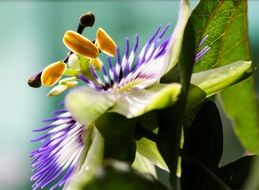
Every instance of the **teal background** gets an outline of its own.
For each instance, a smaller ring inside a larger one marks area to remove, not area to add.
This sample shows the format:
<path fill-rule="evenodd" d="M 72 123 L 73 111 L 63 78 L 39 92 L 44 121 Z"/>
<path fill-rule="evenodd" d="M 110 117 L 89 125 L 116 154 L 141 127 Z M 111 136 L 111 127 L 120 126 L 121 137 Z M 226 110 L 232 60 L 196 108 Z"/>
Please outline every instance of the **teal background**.
<path fill-rule="evenodd" d="M 29 153 L 38 144 L 31 144 L 30 140 L 38 135 L 32 133 L 32 129 L 42 126 L 41 120 L 50 116 L 51 110 L 56 109 L 56 104 L 63 98 L 48 98 L 46 95 L 49 89 L 46 88 L 34 89 L 27 87 L 27 81 L 28 77 L 35 72 L 41 70 L 44 66 L 61 59 L 66 55 L 67 51 L 62 42 L 62 38 L 65 31 L 71 29 L 76 29 L 79 16 L 86 11 L 90 10 L 94 12 L 96 16 L 96 22 L 95 26 L 84 33 L 90 39 L 94 38 L 95 32 L 98 27 L 103 27 L 114 39 L 121 47 L 124 41 L 124 37 L 128 36 L 133 41 L 136 32 L 140 33 L 142 45 L 153 32 L 160 24 L 164 25 L 168 23 L 172 24 L 170 30 L 172 31 L 177 18 L 178 8 L 179 1 L 144 0 L 140 1 L 106 1 L 91 0 L 87 1 L 0 1 L 0 60 L 1 84 L 0 103 L 1 107 L 0 114 L 0 190 L 25 190 L 30 189 L 30 184 L 29 180 L 31 172 Z M 259 1 L 249 1 L 249 31 L 253 52 L 254 62 L 259 64 L 259 42 L 258 33 Z M 224 139 L 225 143 L 224 148 L 224 156 L 222 162 L 224 164 L 236 159 L 242 155 L 243 151 L 240 145 L 234 136 L 228 120 L 227 120 L 223 114 L 225 130 Z M 191 1 L 193 7 L 197 1 Z M 258 80 L 258 70 L 257 72 L 257 82 Z"/>

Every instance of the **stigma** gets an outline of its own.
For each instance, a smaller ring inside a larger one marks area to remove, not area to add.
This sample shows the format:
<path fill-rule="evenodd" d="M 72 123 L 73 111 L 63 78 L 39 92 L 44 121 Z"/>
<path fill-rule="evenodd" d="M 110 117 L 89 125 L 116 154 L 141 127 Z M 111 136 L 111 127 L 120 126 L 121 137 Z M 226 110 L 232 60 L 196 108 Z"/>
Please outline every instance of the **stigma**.
<path fill-rule="evenodd" d="M 90 70 L 91 69 L 98 70 L 102 69 L 103 65 L 102 61 L 99 57 L 100 54 L 103 53 L 110 57 L 114 57 L 116 54 L 117 45 L 110 35 L 102 28 L 98 28 L 96 32 L 96 36 L 94 40 L 91 40 L 87 38 L 82 34 L 85 29 L 93 26 L 95 21 L 95 15 L 90 11 L 80 16 L 77 31 L 70 30 L 66 31 L 63 37 L 63 44 L 67 47 L 69 51 L 64 59 L 53 63 L 44 68 L 43 70 L 31 76 L 28 80 L 28 85 L 34 88 L 38 88 L 42 86 L 53 87 L 48 94 L 48 96 L 55 96 L 60 94 L 66 90 L 74 87 L 78 84 L 77 80 L 80 79 L 80 74 L 91 80 L 95 80 Z M 74 79 L 71 82 L 71 76 Z"/>

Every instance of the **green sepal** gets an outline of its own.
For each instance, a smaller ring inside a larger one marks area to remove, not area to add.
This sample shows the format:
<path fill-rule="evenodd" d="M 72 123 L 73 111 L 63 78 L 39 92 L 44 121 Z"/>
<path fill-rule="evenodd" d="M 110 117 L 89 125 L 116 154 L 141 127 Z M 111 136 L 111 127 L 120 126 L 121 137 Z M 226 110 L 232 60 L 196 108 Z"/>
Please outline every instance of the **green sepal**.
<path fill-rule="evenodd" d="M 155 142 L 149 140 L 145 138 L 143 138 L 137 141 L 137 149 L 138 153 L 139 153 L 148 159 L 154 164 L 164 170 L 169 171 L 169 170 L 166 164 L 158 150 Z"/>
<path fill-rule="evenodd" d="M 112 106 L 113 106 L 117 98 L 116 94 L 111 93 L 104 91 L 96 91 L 91 89 L 87 87 L 82 88 L 71 91 L 65 98 L 65 103 L 66 107 L 72 115 L 76 121 L 78 121 L 83 124 L 87 125 L 91 125 L 95 120 L 103 114 Z"/>
<path fill-rule="evenodd" d="M 69 190 L 77 190 L 82 189 L 83 186 L 89 183 L 94 176 L 96 172 L 97 168 L 101 166 L 103 159 L 104 140 L 98 129 L 94 127 L 92 133 L 91 143 L 89 147 L 89 149 L 86 154 L 86 157 L 83 164 L 82 165 L 79 169 L 78 173 L 75 174 L 68 182 L 65 186 L 64 189 Z"/>
<path fill-rule="evenodd" d="M 137 170 L 142 173 L 149 174 L 150 174 L 154 177 L 157 178 L 157 174 L 156 172 L 155 165 L 148 159 L 140 154 L 141 153 L 136 152 L 135 159 L 132 165 L 132 169 L 133 168 Z"/>
<path fill-rule="evenodd" d="M 251 61 L 238 61 L 231 64 L 217 68 L 209 70 L 196 73 L 193 74 L 191 79 L 191 83 L 197 86 L 207 93 L 207 97 L 208 97 L 213 95 L 227 87 L 232 85 L 246 78 L 251 75 Z"/>

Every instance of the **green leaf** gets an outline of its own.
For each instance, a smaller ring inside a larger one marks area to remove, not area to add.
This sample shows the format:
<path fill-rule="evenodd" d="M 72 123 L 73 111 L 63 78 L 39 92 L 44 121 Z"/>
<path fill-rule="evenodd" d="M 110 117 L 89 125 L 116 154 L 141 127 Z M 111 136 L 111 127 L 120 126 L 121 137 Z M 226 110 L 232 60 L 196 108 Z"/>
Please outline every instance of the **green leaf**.
<path fill-rule="evenodd" d="M 240 0 L 225 0 L 213 1 L 201 0 L 200 2 L 193 12 L 191 18 L 193 19 L 196 43 L 197 52 L 205 46 L 209 46 L 210 50 L 196 63 L 194 68 L 194 72 L 202 71 L 232 63 L 239 60 L 244 60 L 249 61 L 250 57 L 249 42 L 247 34 L 246 17 L 246 1 Z M 208 37 L 203 45 L 199 48 L 199 44 L 206 35 L 208 35 Z"/>
<path fill-rule="evenodd" d="M 198 45 L 205 35 L 209 35 L 208 39 L 200 49 L 204 47 L 205 45 L 210 46 L 210 49 L 202 59 L 196 63 L 194 71 L 197 72 L 229 64 L 239 60 L 249 60 L 251 59 L 248 35 L 247 18 L 247 0 L 227 0 L 213 1 L 201 0 L 199 4 L 193 12 L 192 17 L 194 21 L 194 26 L 196 42 L 196 49 L 199 50 Z M 259 106 L 256 97 L 254 86 L 254 80 L 251 76 L 251 78 L 224 90 L 221 94 L 221 102 L 232 122 L 236 134 L 245 148 L 252 152 L 259 152 Z"/>
<path fill-rule="evenodd" d="M 153 111 L 151 111 L 144 114 L 139 117 L 136 118 L 137 125 L 137 129 L 143 128 L 151 132 L 154 131 L 157 133 L 157 130 L 156 130 L 158 127 L 157 114 L 155 110 Z M 137 135 L 136 138 L 138 140 L 144 136 L 139 135 L 141 136 L 138 137 Z"/>
<path fill-rule="evenodd" d="M 252 169 L 251 174 L 248 180 L 247 185 L 245 188 L 245 189 L 249 190 L 247 189 L 252 190 L 258 190 L 259 188 L 259 182 L 258 178 L 259 174 L 259 157 L 257 157 L 256 161 L 255 159 L 254 167 Z"/>
<path fill-rule="evenodd" d="M 221 158 L 223 150 L 223 131 L 220 116 L 217 108 L 214 102 L 206 101 L 202 107 L 195 118 L 190 127 L 185 129 L 184 144 L 182 150 L 184 154 L 190 155 L 200 161 L 206 167 L 213 172 L 217 172 L 219 162 Z M 213 186 L 221 187 L 214 183 L 199 169 L 190 162 L 186 162 L 183 158 L 181 164 L 182 168 L 182 173 L 181 182 L 183 190 L 193 189 L 193 188 L 201 190 L 204 189 L 214 189 Z"/>
<path fill-rule="evenodd" d="M 104 158 L 110 158 L 120 160 L 125 160 L 132 163 L 134 161 L 136 149 L 135 138 L 135 120 L 131 119 L 128 119 L 123 116 L 116 113 L 110 113 L 108 112 L 106 113 L 96 120 L 95 124 L 98 129 L 102 135 L 104 139 L 105 143 L 104 154 Z"/>
<path fill-rule="evenodd" d="M 181 85 L 177 83 L 173 83 L 171 84 L 157 84 L 147 89 L 133 89 L 122 94 L 116 103 L 110 110 L 111 112 L 115 112 L 125 116 L 125 117 L 130 118 L 136 117 L 153 110 L 160 109 L 162 109 L 173 104 L 178 100 L 178 96 L 180 93 L 181 89 Z"/>
<path fill-rule="evenodd" d="M 228 65 L 213 69 L 201 72 L 195 73 L 193 74 L 191 79 L 191 83 L 194 84 L 204 91 L 206 92 L 207 96 L 208 97 L 213 95 L 227 87 L 238 82 L 243 79 L 250 75 L 248 73 L 251 68 L 251 62 L 242 61 L 238 61 L 236 62 Z"/>
<path fill-rule="evenodd" d="M 86 185 L 82 188 L 79 190 L 112 190 L 116 189 L 123 190 L 140 190 L 144 189 L 155 190 L 167 190 L 167 188 L 159 182 L 155 180 L 152 176 L 148 175 L 142 175 L 134 170 L 130 168 L 130 166 L 122 162 L 115 161 L 111 163 L 110 163 L 103 168 L 98 171 L 95 177 L 90 183 Z"/>
<path fill-rule="evenodd" d="M 220 168 L 219 172 L 218 174 L 221 179 L 233 189 L 243 189 L 246 182 L 249 178 L 249 174 L 251 173 L 254 162 L 258 156 L 245 156 Z M 259 179 L 255 180 L 258 181 L 258 180 Z M 251 190 L 251 188 L 248 189 Z"/>
<path fill-rule="evenodd" d="M 96 128 L 93 128 L 92 137 L 92 141 L 89 149 L 87 153 L 86 158 L 83 164 L 78 172 L 78 174 L 74 175 L 67 185 L 66 186 L 65 189 L 68 190 L 79 190 L 93 178 L 96 172 L 96 169 L 100 167 L 103 160 L 103 159 L 104 139 Z"/>
<path fill-rule="evenodd" d="M 178 20 L 176 26 L 172 35 L 171 44 L 170 61 L 167 69 L 166 72 L 170 71 L 176 65 L 178 61 L 182 45 L 184 30 L 191 12 L 190 10 L 190 6 L 188 0 L 181 0 L 180 5 L 179 13 L 178 16 Z"/>
<path fill-rule="evenodd" d="M 253 84 L 251 87 L 251 83 L 254 84 L 251 77 L 237 84 L 226 91 L 223 91 L 220 98 L 223 103 L 223 107 L 228 116 L 232 119 L 234 129 L 236 134 L 239 138 L 243 146 L 250 151 L 255 153 L 259 153 L 259 105 L 255 93 L 251 93 L 254 89 Z"/>
<path fill-rule="evenodd" d="M 168 171 L 168 168 L 159 152 L 157 148 L 156 143 L 145 138 L 141 138 L 141 139 L 137 141 L 137 151 L 142 155 L 151 161 L 152 161 L 152 163 L 161 168 L 167 171 Z"/>
<path fill-rule="evenodd" d="M 75 119 L 76 120 L 83 124 L 87 125 L 91 125 L 94 121 L 108 110 L 114 104 L 117 99 L 117 98 L 116 94 L 111 93 L 102 91 L 96 91 L 86 87 L 78 89 L 74 90 L 73 90 L 67 95 L 65 101 L 66 107 L 71 113 Z"/>

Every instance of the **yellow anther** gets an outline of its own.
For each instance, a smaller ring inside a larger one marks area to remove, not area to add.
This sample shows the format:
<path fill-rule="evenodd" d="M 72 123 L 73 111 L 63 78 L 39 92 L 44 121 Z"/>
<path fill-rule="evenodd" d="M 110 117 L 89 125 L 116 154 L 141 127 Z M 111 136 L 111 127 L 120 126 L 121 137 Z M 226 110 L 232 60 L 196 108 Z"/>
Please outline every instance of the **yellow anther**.
<path fill-rule="evenodd" d="M 66 84 L 67 87 L 68 85 L 68 88 L 72 88 L 76 86 L 77 86 L 78 82 L 76 81 L 68 81 Z"/>
<path fill-rule="evenodd" d="M 60 61 L 53 63 L 47 66 L 43 71 L 41 77 L 41 81 L 43 85 L 48 86 L 52 86 L 60 80 L 65 71 L 67 67 L 67 66 L 63 61 Z"/>
<path fill-rule="evenodd" d="M 116 53 L 116 49 L 117 45 L 116 44 L 110 36 L 101 28 L 99 28 L 96 33 L 96 40 L 97 46 L 101 51 L 110 56 L 114 56 Z"/>
<path fill-rule="evenodd" d="M 103 64 L 101 60 L 102 59 L 97 58 L 96 59 L 92 59 L 90 62 L 91 65 L 92 63 L 93 68 L 96 70 L 100 70 L 101 69 Z"/>
<path fill-rule="evenodd" d="M 56 96 L 64 92 L 68 87 L 67 85 L 58 85 L 56 86 L 50 90 L 50 92 L 46 95 L 50 97 L 52 96 Z"/>
<path fill-rule="evenodd" d="M 99 49 L 89 40 L 80 34 L 76 32 L 72 31 L 67 31 L 64 36 L 63 39 L 63 41 L 67 48 L 71 50 L 71 51 L 75 53 L 86 57 L 91 59 L 95 59 L 99 54 Z"/>
<path fill-rule="evenodd" d="M 58 84 L 65 85 L 71 82 L 77 82 L 76 79 L 77 81 L 77 77 L 67 77 L 69 78 L 65 78 L 59 81 Z"/>

